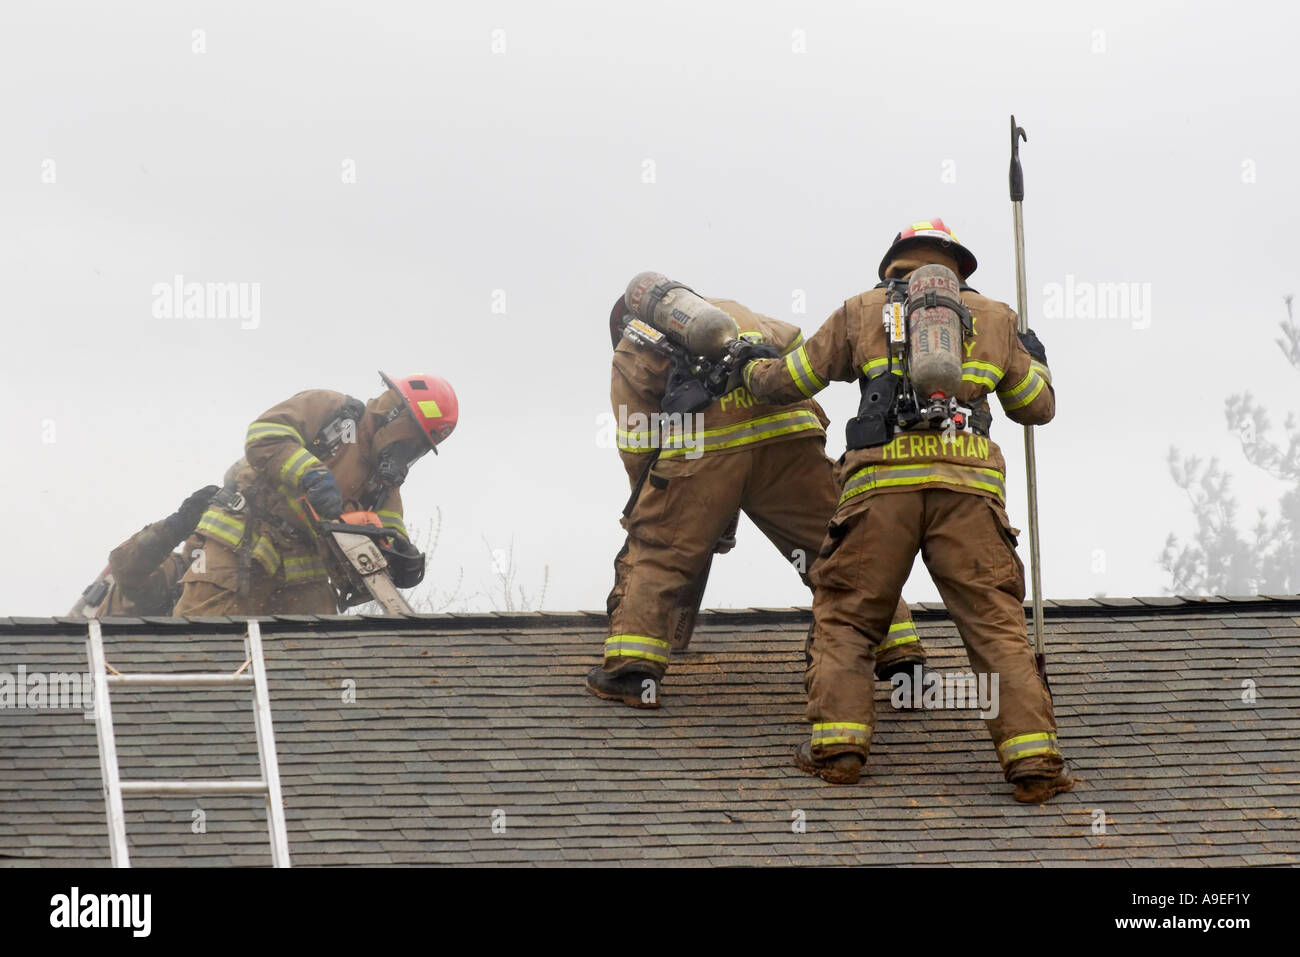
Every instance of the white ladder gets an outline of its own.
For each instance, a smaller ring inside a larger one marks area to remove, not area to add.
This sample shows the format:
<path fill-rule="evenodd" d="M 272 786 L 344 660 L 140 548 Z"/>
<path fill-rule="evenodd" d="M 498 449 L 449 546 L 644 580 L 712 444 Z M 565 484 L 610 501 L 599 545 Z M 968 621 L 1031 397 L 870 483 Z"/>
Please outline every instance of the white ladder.
<path fill-rule="evenodd" d="M 168 796 L 183 794 L 265 795 L 273 867 L 290 867 L 289 852 L 259 622 L 249 619 L 245 645 L 247 660 L 233 673 L 145 673 L 125 675 L 109 669 L 105 660 L 100 620 L 89 620 L 88 651 L 90 672 L 94 679 L 94 709 L 113 867 L 130 867 L 126 838 L 123 795 Z M 125 688 L 154 687 L 210 688 L 237 685 L 252 686 L 253 712 L 262 777 L 258 780 L 149 780 L 121 781 L 108 690 L 110 684 Z M 251 675 L 244 670 L 251 665 Z"/>

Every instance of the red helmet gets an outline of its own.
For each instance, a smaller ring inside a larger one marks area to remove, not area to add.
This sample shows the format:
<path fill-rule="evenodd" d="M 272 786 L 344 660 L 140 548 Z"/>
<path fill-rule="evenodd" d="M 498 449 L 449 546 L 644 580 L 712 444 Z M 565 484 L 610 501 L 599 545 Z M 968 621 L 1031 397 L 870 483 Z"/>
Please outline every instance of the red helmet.
<path fill-rule="evenodd" d="M 404 406 L 412 415 L 436 454 L 438 444 L 450 435 L 458 422 L 458 401 L 454 390 L 446 380 L 435 376 L 413 375 L 394 379 L 380 370 L 381 377 L 385 384 L 402 398 Z"/>
<path fill-rule="evenodd" d="M 881 280 L 886 279 L 886 270 L 891 261 L 905 251 L 920 245 L 937 244 L 943 251 L 956 259 L 962 279 L 969 277 L 977 267 L 976 258 L 967 248 L 960 244 L 955 235 L 938 217 L 927 221 L 915 222 L 897 234 L 891 246 L 880 263 L 878 275 Z"/>

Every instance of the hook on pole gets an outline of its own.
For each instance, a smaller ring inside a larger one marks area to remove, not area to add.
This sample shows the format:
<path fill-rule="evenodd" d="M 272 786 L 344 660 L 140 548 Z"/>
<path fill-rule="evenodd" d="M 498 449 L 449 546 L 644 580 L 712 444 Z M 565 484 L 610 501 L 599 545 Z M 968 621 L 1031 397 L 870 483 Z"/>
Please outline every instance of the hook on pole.
<path fill-rule="evenodd" d="M 1024 197 L 1024 182 L 1019 153 L 1019 144 L 1021 140 L 1027 142 L 1027 134 L 1023 127 L 1017 126 L 1014 115 L 1010 116 L 1011 146 L 1011 158 L 1009 179 L 1010 183 L 1010 194 L 1012 202 L 1022 202 Z"/>

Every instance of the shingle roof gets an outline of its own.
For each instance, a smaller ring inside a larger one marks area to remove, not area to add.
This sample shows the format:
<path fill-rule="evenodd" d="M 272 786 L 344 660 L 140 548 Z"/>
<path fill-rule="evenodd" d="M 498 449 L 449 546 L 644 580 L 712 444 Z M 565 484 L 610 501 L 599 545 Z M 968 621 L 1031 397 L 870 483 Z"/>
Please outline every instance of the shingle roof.
<path fill-rule="evenodd" d="M 581 677 L 598 659 L 605 618 L 596 613 L 358 618 L 285 617 L 262 620 L 291 848 L 295 865 L 492 863 L 865 864 L 1300 864 L 1300 598 L 1187 600 L 1157 598 L 1048 603 L 1048 660 L 1064 751 L 1083 784 L 1040 808 L 1013 803 L 982 724 L 972 712 L 894 713 L 878 688 L 879 722 L 866 775 L 858 787 L 831 787 L 792 768 L 791 752 L 804 735 L 802 672 L 807 610 L 725 610 L 703 613 L 691 651 L 674 661 L 659 712 L 636 711 L 585 695 Z M 108 854 L 94 726 L 76 711 L 0 709 L 0 863 L 13 865 L 107 864 Z M 113 705 L 124 777 L 258 776 L 246 691 L 115 691 Z M 134 864 L 268 864 L 264 811 L 258 798 L 127 798 L 128 835 Z M 232 669 L 242 660 L 241 626 L 227 619 L 109 619 L 105 623 L 107 658 L 122 671 Z M 84 623 L 63 619 L 0 619 L 0 672 L 85 671 Z M 940 606 L 913 607 L 936 668 L 964 671 L 966 656 Z M 206 812 L 206 833 L 193 833 L 195 808 Z M 356 703 L 341 700 L 344 681 L 355 681 Z M 1255 683 L 1256 703 L 1241 701 L 1246 681 Z M 493 812 L 504 813 L 505 831 L 493 833 Z"/>

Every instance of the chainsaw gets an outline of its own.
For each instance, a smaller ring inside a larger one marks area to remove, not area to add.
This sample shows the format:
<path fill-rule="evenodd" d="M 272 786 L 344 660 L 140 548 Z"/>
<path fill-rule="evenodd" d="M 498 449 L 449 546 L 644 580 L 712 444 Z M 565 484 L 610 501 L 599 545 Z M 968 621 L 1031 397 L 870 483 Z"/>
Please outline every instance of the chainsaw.
<path fill-rule="evenodd" d="M 415 614 L 393 583 L 384 549 L 394 539 L 394 533 L 385 527 L 373 511 L 355 511 L 342 514 L 337 521 L 322 520 L 304 499 L 302 503 L 315 521 L 317 530 L 342 569 L 346 572 L 347 581 L 338 584 L 340 611 L 373 598 L 390 614 Z"/>

